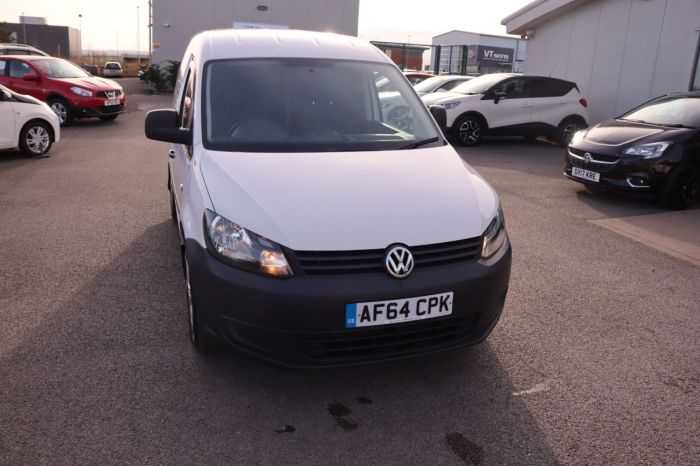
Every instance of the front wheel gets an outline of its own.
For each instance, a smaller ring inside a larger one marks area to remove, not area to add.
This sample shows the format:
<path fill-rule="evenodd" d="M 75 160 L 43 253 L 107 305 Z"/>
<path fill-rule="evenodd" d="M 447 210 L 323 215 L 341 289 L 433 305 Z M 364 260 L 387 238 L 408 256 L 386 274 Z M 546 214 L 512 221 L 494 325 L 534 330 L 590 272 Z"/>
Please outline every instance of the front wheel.
<path fill-rule="evenodd" d="M 691 206 L 698 198 L 700 180 L 699 179 L 698 170 L 691 166 L 687 165 L 680 165 L 672 171 L 661 192 L 660 198 L 661 204 L 670 209 L 677 210 L 682 210 Z"/>
<path fill-rule="evenodd" d="M 458 120 L 455 125 L 455 131 L 458 141 L 461 145 L 469 147 L 474 146 L 480 142 L 482 134 L 482 122 L 475 116 L 467 115 Z"/>
<path fill-rule="evenodd" d="M 58 117 L 61 126 L 65 126 L 69 125 L 72 121 L 73 117 L 70 109 L 67 103 L 64 99 L 60 98 L 54 98 L 48 102 L 50 107 Z"/>
<path fill-rule="evenodd" d="M 194 348 L 200 352 L 205 353 L 211 352 L 216 349 L 216 345 L 205 332 L 201 323 L 200 315 L 197 310 L 195 295 L 191 281 L 190 268 L 185 252 L 183 252 L 184 256 L 183 263 L 185 270 L 186 290 L 188 317 L 189 339 Z"/>
<path fill-rule="evenodd" d="M 52 145 L 52 140 L 49 127 L 45 122 L 36 121 L 28 124 L 23 128 L 20 134 L 20 148 L 26 155 L 38 157 L 44 156 L 50 149 Z"/>

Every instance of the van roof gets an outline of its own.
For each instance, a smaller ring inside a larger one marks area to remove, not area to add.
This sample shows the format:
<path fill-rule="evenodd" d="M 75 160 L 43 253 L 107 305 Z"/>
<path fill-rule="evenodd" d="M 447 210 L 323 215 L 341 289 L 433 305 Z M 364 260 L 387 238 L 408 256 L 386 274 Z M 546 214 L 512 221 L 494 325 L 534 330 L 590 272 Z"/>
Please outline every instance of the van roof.
<path fill-rule="evenodd" d="M 188 51 L 199 57 L 200 63 L 209 60 L 264 57 L 269 58 L 322 58 L 385 62 L 393 63 L 386 55 L 367 42 L 354 37 L 328 33 L 295 30 L 263 29 L 226 29 L 201 32 L 192 38 Z"/>

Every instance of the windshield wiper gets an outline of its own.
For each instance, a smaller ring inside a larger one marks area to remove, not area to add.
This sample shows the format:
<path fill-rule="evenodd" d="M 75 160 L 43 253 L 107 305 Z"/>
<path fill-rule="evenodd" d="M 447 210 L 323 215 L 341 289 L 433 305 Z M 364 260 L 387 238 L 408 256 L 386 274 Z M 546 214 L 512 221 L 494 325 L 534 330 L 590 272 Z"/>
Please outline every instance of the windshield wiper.
<path fill-rule="evenodd" d="M 424 145 L 439 141 L 441 137 L 431 137 L 433 138 L 429 138 L 413 142 L 412 143 L 405 146 L 399 148 L 399 150 L 408 149 L 414 149 Z"/>

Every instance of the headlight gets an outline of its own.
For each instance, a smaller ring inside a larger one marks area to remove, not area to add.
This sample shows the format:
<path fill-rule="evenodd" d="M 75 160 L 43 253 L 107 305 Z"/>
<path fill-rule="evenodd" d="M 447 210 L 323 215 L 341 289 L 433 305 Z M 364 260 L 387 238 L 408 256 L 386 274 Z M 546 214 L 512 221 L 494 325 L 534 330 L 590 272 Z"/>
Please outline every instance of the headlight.
<path fill-rule="evenodd" d="M 79 87 L 71 87 L 70 90 L 75 94 L 85 97 L 89 97 L 93 95 L 92 91 Z"/>
<path fill-rule="evenodd" d="M 460 105 L 461 102 L 459 101 L 454 101 L 450 102 L 440 103 L 435 104 L 447 110 L 454 108 L 459 105 Z"/>
<path fill-rule="evenodd" d="M 574 133 L 569 144 L 570 146 L 574 146 L 582 140 L 587 132 L 587 129 L 583 129 L 585 130 L 580 130 L 575 133 Z"/>
<path fill-rule="evenodd" d="M 644 144 L 637 146 L 630 147 L 624 150 L 622 154 L 633 155 L 641 155 L 645 159 L 659 158 L 669 146 L 671 144 L 667 142 L 659 142 L 655 143 Z"/>
<path fill-rule="evenodd" d="M 502 248 L 507 242 L 507 236 L 502 209 L 499 205 L 496 215 L 485 231 L 483 237 L 484 237 L 482 247 L 482 258 L 488 258 L 492 256 Z"/>
<path fill-rule="evenodd" d="M 252 232 L 221 216 L 208 209 L 205 212 L 205 223 L 209 249 L 215 254 L 234 266 L 247 270 L 257 272 L 276 277 L 288 277 L 294 275 L 280 246 L 273 242 Z"/>

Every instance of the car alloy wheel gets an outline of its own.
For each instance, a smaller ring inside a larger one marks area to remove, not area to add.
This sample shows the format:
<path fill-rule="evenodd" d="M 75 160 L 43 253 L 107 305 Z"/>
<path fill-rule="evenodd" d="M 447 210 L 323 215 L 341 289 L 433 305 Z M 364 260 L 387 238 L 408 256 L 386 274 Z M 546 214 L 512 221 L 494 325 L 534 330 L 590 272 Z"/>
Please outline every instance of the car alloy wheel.
<path fill-rule="evenodd" d="M 579 129 L 578 123 L 572 122 L 565 125 L 562 131 L 562 139 L 565 144 L 568 144 L 571 140 L 573 136 Z"/>
<path fill-rule="evenodd" d="M 684 209 L 692 205 L 698 194 L 698 179 L 697 172 L 689 168 L 686 168 L 679 174 L 674 187 L 672 188 L 671 207 L 675 209 Z"/>
<path fill-rule="evenodd" d="M 26 145 L 30 152 L 35 155 L 43 155 L 47 150 L 50 145 L 50 135 L 46 128 L 41 125 L 31 126 L 26 133 L 25 140 Z"/>
<path fill-rule="evenodd" d="M 481 126 L 479 121 L 474 118 L 468 118 L 460 121 L 458 128 L 458 137 L 461 144 L 467 146 L 472 146 L 478 143 L 481 137 Z"/>
<path fill-rule="evenodd" d="M 53 101 L 50 106 L 51 108 L 58 117 L 61 125 L 65 124 L 68 118 L 68 110 L 65 104 L 61 101 Z"/>

